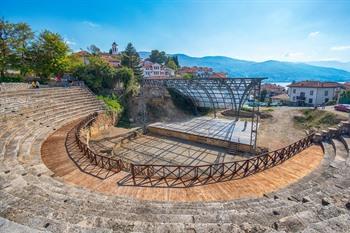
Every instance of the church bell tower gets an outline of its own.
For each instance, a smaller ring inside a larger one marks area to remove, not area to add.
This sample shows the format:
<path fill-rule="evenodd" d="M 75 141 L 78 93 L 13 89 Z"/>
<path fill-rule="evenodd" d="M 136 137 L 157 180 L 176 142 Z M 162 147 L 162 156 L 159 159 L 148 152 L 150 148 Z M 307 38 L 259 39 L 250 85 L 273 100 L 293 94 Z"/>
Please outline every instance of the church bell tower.
<path fill-rule="evenodd" d="M 112 44 L 111 54 L 113 55 L 117 55 L 118 53 L 118 46 L 114 41 Z"/>

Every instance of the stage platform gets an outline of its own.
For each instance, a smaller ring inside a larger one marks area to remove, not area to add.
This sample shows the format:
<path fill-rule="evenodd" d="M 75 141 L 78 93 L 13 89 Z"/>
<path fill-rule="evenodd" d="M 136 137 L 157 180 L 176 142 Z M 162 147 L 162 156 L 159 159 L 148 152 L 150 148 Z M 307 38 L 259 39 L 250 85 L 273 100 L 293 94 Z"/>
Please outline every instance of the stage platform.
<path fill-rule="evenodd" d="M 202 142 L 217 146 L 228 147 L 233 144 L 238 144 L 242 145 L 251 146 L 250 142 L 251 126 L 251 121 L 246 122 L 241 120 L 235 121 L 225 119 L 205 117 L 198 117 L 186 121 L 166 123 L 160 122 L 154 123 L 149 125 L 148 130 L 153 133 L 199 142 Z"/>

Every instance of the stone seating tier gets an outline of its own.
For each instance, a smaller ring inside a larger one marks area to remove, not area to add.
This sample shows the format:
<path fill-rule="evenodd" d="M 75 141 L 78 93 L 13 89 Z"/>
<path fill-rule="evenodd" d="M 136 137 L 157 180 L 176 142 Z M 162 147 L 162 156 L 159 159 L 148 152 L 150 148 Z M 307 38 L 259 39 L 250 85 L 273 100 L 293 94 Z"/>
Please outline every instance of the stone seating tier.
<path fill-rule="evenodd" d="M 298 182 L 274 193 L 267 194 L 262 198 L 209 202 L 167 202 L 145 201 L 106 195 L 62 182 L 59 177 L 52 177 L 52 172 L 42 163 L 40 151 L 41 145 L 50 134 L 67 123 L 81 118 L 95 111 L 102 111 L 104 106 L 82 88 L 74 90 L 89 99 L 93 104 L 87 106 L 88 101 L 80 100 L 76 102 L 73 98 L 70 102 L 61 107 L 57 106 L 51 109 L 55 114 L 48 112 L 44 117 L 34 111 L 28 111 L 28 119 L 25 115 L 13 120 L 9 119 L 1 124 L 1 139 L 6 142 L 0 149 L 0 232 L 345 232 L 350 228 L 350 186 L 349 157 L 343 142 L 350 144 L 349 137 L 345 135 L 343 140 L 323 142 L 325 156 L 320 168 Z M 64 95 L 66 90 L 53 88 L 52 91 Z M 347 160 L 336 160 L 340 156 Z M 135 187 L 135 192 L 143 191 Z"/>

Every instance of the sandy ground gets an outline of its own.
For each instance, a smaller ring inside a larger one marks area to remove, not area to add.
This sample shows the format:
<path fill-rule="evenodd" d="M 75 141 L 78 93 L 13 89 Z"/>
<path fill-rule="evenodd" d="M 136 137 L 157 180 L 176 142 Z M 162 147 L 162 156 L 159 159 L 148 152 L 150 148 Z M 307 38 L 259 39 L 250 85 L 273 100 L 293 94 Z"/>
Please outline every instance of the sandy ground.
<path fill-rule="evenodd" d="M 350 113 L 338 111 L 337 112 L 334 108 L 334 106 L 326 106 L 325 110 L 328 111 L 332 112 L 341 116 L 342 116 L 346 117 L 350 119 Z"/>
<path fill-rule="evenodd" d="M 293 116 L 300 115 L 299 110 L 306 108 L 296 107 L 275 107 L 273 111 L 269 113 L 274 117 L 265 119 L 261 119 L 258 131 L 258 139 L 257 144 L 260 146 L 267 147 L 271 150 L 275 150 L 290 144 L 306 136 L 306 131 L 299 128 L 295 127 L 293 120 Z M 120 134 L 126 133 L 130 129 L 117 128 L 113 128 L 102 132 L 99 136 L 94 138 L 95 140 L 99 140 L 105 137 L 111 137 L 116 136 Z M 341 112 L 334 110 L 334 106 L 327 106 L 325 110 L 332 112 L 344 117 L 349 117 L 349 113 Z M 229 118 L 231 117 L 219 116 L 225 118 Z"/>
<path fill-rule="evenodd" d="M 277 108 L 272 108 L 275 110 L 269 113 L 273 116 L 272 118 L 262 119 L 260 121 L 260 126 L 258 130 L 258 139 L 257 144 L 260 146 L 267 147 L 271 150 L 278 149 L 282 147 L 290 144 L 306 136 L 306 131 L 302 130 L 295 127 L 293 121 L 293 116 L 300 115 L 299 108 L 283 107 L 279 107 Z"/>

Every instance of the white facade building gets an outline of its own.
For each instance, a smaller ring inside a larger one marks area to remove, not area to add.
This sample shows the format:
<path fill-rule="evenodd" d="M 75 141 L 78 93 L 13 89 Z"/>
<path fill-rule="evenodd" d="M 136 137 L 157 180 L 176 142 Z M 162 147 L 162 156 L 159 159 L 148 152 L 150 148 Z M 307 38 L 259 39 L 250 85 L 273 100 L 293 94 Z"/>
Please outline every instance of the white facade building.
<path fill-rule="evenodd" d="M 144 61 L 142 64 L 143 77 L 146 78 L 170 78 L 175 76 L 175 72 L 174 70 L 164 66 L 157 63 L 153 63 L 149 61 Z"/>
<path fill-rule="evenodd" d="M 324 104 L 332 100 L 336 100 L 337 95 L 342 87 L 342 85 L 338 83 L 334 82 L 330 82 L 308 81 L 301 81 L 303 82 L 298 82 L 288 85 L 288 92 L 289 100 L 294 103 L 298 105 L 310 105 L 315 106 Z"/>

